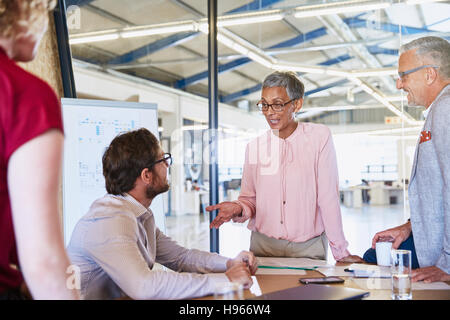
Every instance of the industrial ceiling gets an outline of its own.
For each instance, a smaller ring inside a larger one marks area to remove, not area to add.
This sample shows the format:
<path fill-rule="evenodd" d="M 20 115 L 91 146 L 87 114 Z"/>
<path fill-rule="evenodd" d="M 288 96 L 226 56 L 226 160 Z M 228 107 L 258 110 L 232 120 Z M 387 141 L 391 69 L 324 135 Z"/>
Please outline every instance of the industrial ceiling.
<path fill-rule="evenodd" d="M 420 36 L 435 35 L 450 39 L 450 1 L 407 0 L 403 1 L 357 1 L 229 0 L 218 0 L 218 23 L 219 85 L 220 101 L 256 113 L 255 103 L 260 99 L 261 83 L 265 76 L 275 70 L 291 70 L 297 72 L 305 84 L 306 96 L 303 109 L 297 116 L 304 121 L 311 121 L 329 124 L 343 124 L 386 123 L 386 119 L 401 120 L 405 126 L 420 126 L 423 109 L 408 107 L 400 91 L 395 87 L 399 45 Z M 72 55 L 74 59 L 150 80 L 174 88 L 203 96 L 207 95 L 208 78 L 207 61 L 207 0 L 66 0 L 67 14 Z"/>

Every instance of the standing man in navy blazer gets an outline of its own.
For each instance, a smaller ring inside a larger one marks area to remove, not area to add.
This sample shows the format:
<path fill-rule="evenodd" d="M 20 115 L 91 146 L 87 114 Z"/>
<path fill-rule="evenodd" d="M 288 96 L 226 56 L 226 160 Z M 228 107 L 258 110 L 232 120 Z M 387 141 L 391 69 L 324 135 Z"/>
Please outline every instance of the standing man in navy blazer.
<path fill-rule="evenodd" d="M 425 121 L 416 149 L 408 193 L 410 205 L 410 221 L 398 227 L 377 233 L 372 240 L 372 249 L 380 238 L 394 238 L 393 248 L 409 249 L 413 251 L 413 265 L 412 280 L 429 282 L 440 281 L 450 281 L 450 124 L 450 43 L 444 39 L 436 37 L 423 37 L 401 46 L 398 70 L 397 88 L 407 92 L 408 105 L 423 106 L 427 109 L 424 111 Z M 365 261 L 369 259 L 371 248 L 365 253 Z"/>

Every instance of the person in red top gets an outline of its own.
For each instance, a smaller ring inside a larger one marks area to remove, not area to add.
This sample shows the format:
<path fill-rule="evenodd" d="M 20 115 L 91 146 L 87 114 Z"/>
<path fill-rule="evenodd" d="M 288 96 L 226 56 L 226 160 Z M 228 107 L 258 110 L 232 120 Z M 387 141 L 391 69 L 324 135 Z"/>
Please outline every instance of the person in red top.
<path fill-rule="evenodd" d="M 19 67 L 15 61 L 27 62 L 34 58 L 40 41 L 47 28 L 48 20 L 48 11 L 52 5 L 49 0 L 0 0 L 0 299 L 22 299 L 28 297 L 19 289 L 27 286 L 33 299 L 78 299 L 78 293 L 67 285 L 69 276 L 66 272 L 70 264 L 64 246 L 58 209 L 58 201 L 63 143 L 63 128 L 59 101 L 52 89 L 43 81 Z"/>

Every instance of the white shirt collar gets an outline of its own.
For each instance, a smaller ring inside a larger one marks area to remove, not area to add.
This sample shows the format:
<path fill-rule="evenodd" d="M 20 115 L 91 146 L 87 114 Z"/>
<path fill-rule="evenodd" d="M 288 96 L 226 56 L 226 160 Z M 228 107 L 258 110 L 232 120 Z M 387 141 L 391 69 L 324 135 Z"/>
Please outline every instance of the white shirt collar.
<path fill-rule="evenodd" d="M 423 111 L 423 115 L 425 119 L 427 118 L 432 106 L 432 103 L 428 108 Z"/>

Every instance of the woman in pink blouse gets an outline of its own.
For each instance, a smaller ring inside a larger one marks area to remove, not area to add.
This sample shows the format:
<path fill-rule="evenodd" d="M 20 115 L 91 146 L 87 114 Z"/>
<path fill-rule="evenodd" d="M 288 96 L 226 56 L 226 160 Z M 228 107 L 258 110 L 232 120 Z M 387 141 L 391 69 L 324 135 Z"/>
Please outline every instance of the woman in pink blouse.
<path fill-rule="evenodd" d="M 301 257 L 317 259 L 326 259 L 329 242 L 334 258 L 341 262 L 363 262 L 360 257 L 351 255 L 347 249 L 348 243 L 344 236 L 341 217 L 338 184 L 338 173 L 335 152 L 330 131 L 325 125 L 296 122 L 293 115 L 301 109 L 303 103 L 304 85 L 293 72 L 274 72 L 264 79 L 261 99 L 257 105 L 264 115 L 270 127 L 269 131 L 247 144 L 240 196 L 237 201 L 220 203 L 206 208 L 207 211 L 219 210 L 218 214 L 209 227 L 216 228 L 228 221 L 241 222 L 249 220 L 248 227 L 252 231 L 250 249 L 256 256 Z"/>

